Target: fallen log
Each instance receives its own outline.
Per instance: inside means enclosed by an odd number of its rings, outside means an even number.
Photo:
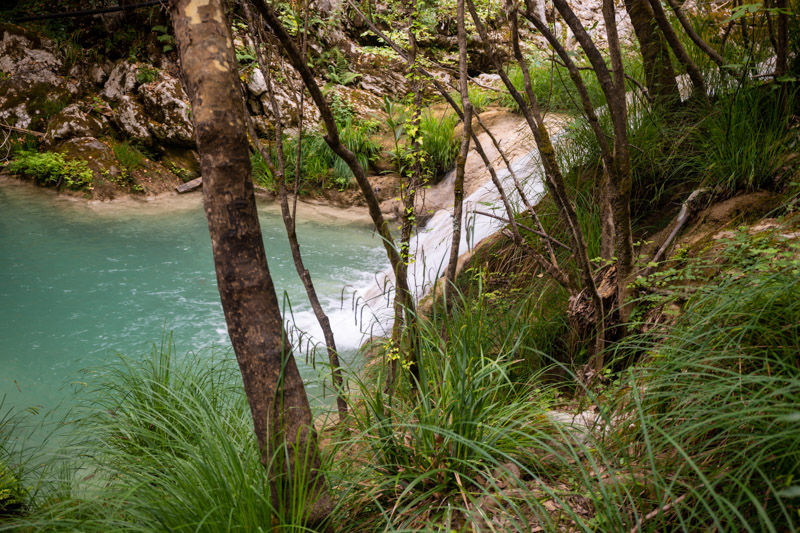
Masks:
[[[188,182],[182,184],[176,187],[176,191],[180,194],[188,193],[197,189],[202,186],[202,177],[200,177],[195,179]]]

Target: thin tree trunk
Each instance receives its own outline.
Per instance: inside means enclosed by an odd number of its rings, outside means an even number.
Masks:
[[[409,26],[408,30],[409,48],[407,59],[407,74],[410,79],[414,99],[411,123],[413,134],[409,136],[411,141],[411,153],[413,162],[410,175],[401,176],[401,197],[403,205],[401,220],[400,253],[405,265],[410,265],[412,260],[410,248],[410,243],[415,221],[415,203],[416,189],[422,182],[421,147],[419,139],[419,127],[421,119],[422,96],[420,75],[417,65],[417,43],[414,31],[414,13],[416,7],[413,0],[410,6]],[[409,311],[408,302],[410,294],[398,291],[395,295],[394,311],[395,319],[393,326],[390,348],[390,356],[387,362],[387,370],[385,392],[391,391],[396,383],[399,368],[400,352],[393,350],[403,345],[403,338],[410,340],[409,346],[404,346],[406,353],[416,352],[417,347],[415,331],[415,314]],[[417,366],[412,366],[411,381],[412,391],[416,384],[414,380],[419,378]]]
[[[273,169],[279,186],[279,194],[282,216],[296,270],[303,284],[314,314],[322,330],[332,374],[332,382],[337,395],[337,408],[340,420],[346,420],[348,408],[343,389],[343,379],[333,332],[327,315],[324,311],[317,294],[309,271],[305,268],[296,231],[296,224],[289,205],[286,184],[286,167],[283,151],[283,127],[280,110],[274,93],[269,65],[263,56],[260,44],[265,41],[260,37],[260,31],[256,30],[254,35],[256,46],[256,59],[265,79],[274,119],[277,167]],[[251,132],[254,144],[258,146],[262,156],[271,166],[271,154]],[[242,5],[248,23],[253,26],[254,19],[247,2],[243,0]],[[299,172],[294,176],[299,180]],[[246,120],[251,123],[249,115]]]
[[[779,10],[777,18],[777,39],[776,62],[776,76],[782,76],[786,74],[788,70],[788,49],[789,45],[788,38],[788,9],[786,0],[775,0],[775,7]]]
[[[230,30],[218,0],[208,0],[201,5],[192,0],[176,0],[172,5],[171,13],[186,88],[192,104],[196,140],[201,161],[205,210],[212,242],[218,286],[231,342],[239,364],[261,454],[261,460],[267,470],[273,490],[273,502],[277,508],[296,515],[306,512],[312,525],[325,519],[331,511],[331,501],[323,475],[310,408],[299,372],[285,334],[277,296],[270,276],[255,203],[243,110]],[[301,504],[305,509],[294,509],[291,484],[298,479],[305,479],[310,500]]]
[[[556,265],[549,262],[545,257],[529,246],[522,246],[524,241],[518,232],[510,203],[495,170],[474,130],[471,137],[476,151],[490,174],[491,180],[497,189],[508,215],[514,241],[524,249],[544,271],[571,293],[575,292],[575,288],[566,273]],[[406,54],[391,38],[386,35],[368,18],[364,14],[352,0],[346,0],[348,4],[364,21],[374,33],[390,46],[401,58],[405,58]],[[464,116],[463,112],[447,90],[436,77],[422,67],[418,70],[429,79],[436,89],[463,122]],[[496,148],[501,152],[499,145],[495,143]]]
[[[654,101],[666,107],[670,107],[681,101],[675,74],[670,57],[668,46],[654,19],[648,0],[625,0],[625,7],[629,16],[640,46],[645,76],[645,84]]]
[[[698,34],[676,0],[667,0],[673,11],[689,37],[690,37],[695,44],[719,66],[722,67],[724,63],[723,57],[705,41]]]
[[[453,216],[453,228],[452,241],[449,260],[446,273],[446,277],[449,283],[454,284],[456,279],[456,273],[460,247],[463,212],[465,166],[472,134],[472,121],[473,107],[469,98],[468,87],[467,56],[467,37],[465,25],[465,13],[464,0],[457,0],[457,38],[459,50],[459,85],[463,114],[462,122],[463,126],[462,139],[456,165],[456,171],[453,194],[454,199]]]
[[[703,102],[708,103],[708,95],[704,79],[698,67],[691,59],[680,41],[671,25],[661,4],[661,0],[648,0],[652,9],[654,17],[673,52],[685,69],[693,85],[694,92]]]
[[[350,168],[361,190],[367,204],[369,213],[386,250],[389,261],[395,276],[397,290],[408,293],[407,306],[408,312],[413,312],[414,303],[407,283],[407,268],[394,244],[388,223],[383,215],[372,187],[356,157],[341,141],[336,123],[330,108],[310,68],[304,59],[299,48],[283,26],[279,18],[272,8],[263,0],[254,0],[254,4],[286,52],[290,62],[298,73],[316,105],[326,128],[325,140],[328,145]]]
[[[580,272],[583,287],[589,294],[598,311],[602,310],[602,302],[597,291],[593,276],[586,245],[574,208],[567,194],[565,181],[560,171],[552,142],[542,120],[537,101],[532,89],[529,73],[520,49],[515,7],[510,14],[512,39],[512,45],[515,56],[525,78],[525,88],[529,103],[524,100],[504,71],[500,62],[492,49],[485,29],[476,11],[472,0],[467,0],[468,7],[487,54],[492,60],[502,80],[522,111],[533,134],[541,156],[547,183],[561,215],[569,230],[573,244],[574,257]]]

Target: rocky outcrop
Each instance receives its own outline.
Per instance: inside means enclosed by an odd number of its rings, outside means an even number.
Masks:
[[[44,82],[31,82],[15,75],[7,79],[0,81],[0,120],[17,127],[39,131],[43,131],[50,116],[55,114],[63,108],[72,96],[64,87]]]
[[[152,144],[152,135],[147,125],[148,123],[146,114],[143,106],[132,96],[124,95],[119,101],[117,107],[113,111],[113,115],[114,121],[119,129],[127,136],[134,141],[147,145]]]
[[[137,72],[137,66],[126,61],[120,61],[113,69],[108,76],[103,89],[100,94],[101,97],[112,102],[117,102],[129,93],[133,91],[137,84],[136,76]]]
[[[64,63],[59,59],[57,48],[53,42],[34,33],[17,26],[9,25],[0,25],[0,31],[2,35],[0,42],[0,70],[13,78],[24,80],[28,84],[49,84],[54,85],[59,84],[64,81],[60,74]]]
[[[111,148],[106,144],[100,141],[96,138],[87,136],[70,139],[61,143],[58,148],[67,160],[85,160],[92,171],[94,175],[94,181],[96,182],[104,178],[113,180],[118,178],[122,175],[122,171],[121,167],[117,161]]]
[[[192,146],[194,142],[194,130],[193,123],[190,117],[189,101],[178,80],[162,74],[163,79],[139,86],[139,94],[148,118],[148,127],[154,138],[162,142],[186,146]]]
[[[84,113],[76,103],[68,106],[49,120],[43,142],[45,146],[52,149],[61,141],[68,139],[79,137],[95,137],[99,136],[103,129],[103,124],[96,118]]]

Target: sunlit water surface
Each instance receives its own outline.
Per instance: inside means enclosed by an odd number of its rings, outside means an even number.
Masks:
[[[136,358],[150,351],[164,331],[173,333],[178,355],[190,350],[207,354],[228,351],[230,346],[216,284],[209,234],[200,201],[172,199],[173,204],[148,204],[93,208],[78,202],[62,200],[29,188],[0,183],[0,399],[4,399],[3,410],[33,407],[64,410],[73,402],[74,391],[92,380],[93,372],[118,354]],[[297,229],[304,258],[331,319],[345,362],[362,339],[351,310],[347,287],[360,287],[387,265],[380,244],[367,225],[301,212]],[[292,308],[297,327],[317,333],[317,327],[293,264],[277,205],[260,206],[260,219],[271,272],[280,299]],[[318,370],[311,369],[300,355],[298,361],[312,396],[322,395]]]

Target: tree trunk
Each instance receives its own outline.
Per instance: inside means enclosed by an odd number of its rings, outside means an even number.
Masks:
[[[467,38],[465,26],[465,13],[464,0],[457,0],[457,36],[459,51],[459,85],[463,114],[463,133],[456,165],[456,172],[453,193],[454,202],[453,213],[453,231],[449,262],[447,267],[446,276],[448,283],[454,284],[455,282],[461,237],[463,210],[465,168],[472,132],[472,117],[473,109],[469,98],[468,87],[467,56]],[[510,212],[508,216],[513,216]]]
[[[205,209],[211,238],[218,285],[229,334],[240,368],[264,465],[267,470],[273,490],[273,503],[278,511],[300,516],[304,513],[313,525],[325,519],[331,510],[331,501],[320,468],[321,463],[310,409],[301,378],[284,331],[279,304],[269,272],[255,203],[243,110],[230,31],[219,0],[176,0],[172,5],[172,17],[186,89],[192,104],[196,140],[201,163]],[[307,494],[309,499],[298,502],[302,509],[293,509],[297,494]],[[292,487],[292,480],[305,479],[306,487]]]
[[[283,26],[277,14],[264,0],[253,0],[254,5],[266,22],[287,54],[289,61],[298,73],[319,111],[326,130],[325,141],[334,153],[342,159],[352,171],[366,202],[370,216],[381,239],[395,276],[397,290],[407,293],[406,299],[408,312],[413,312],[414,303],[408,286],[406,266],[394,244],[394,240],[371,185],[355,154],[342,143],[333,114],[311,70],[294,40]]]
[[[260,45],[264,41],[258,28],[252,33],[256,44],[257,61],[266,81],[268,95],[273,113],[275,133],[277,168],[271,168],[279,186],[279,194],[282,216],[296,271],[303,284],[312,309],[323,333],[332,374],[332,382],[337,395],[337,407],[340,421],[346,420],[348,408],[344,395],[344,384],[334,336],[329,319],[322,306],[316,291],[309,271],[305,268],[296,231],[295,217],[290,209],[286,184],[286,164],[283,151],[283,126],[279,108],[273,88],[269,62],[265,60]],[[254,134],[250,118],[246,116],[253,141],[258,147],[265,161],[272,167],[270,160],[271,156]],[[248,24],[253,25],[254,20],[247,1],[241,2]],[[295,183],[299,181],[300,174],[296,168]]]
[[[776,0],[775,6],[779,11],[777,17],[777,39],[776,62],[776,76],[782,76],[786,74],[788,69],[788,49],[789,45],[788,38],[788,16],[787,12],[788,8],[786,0]]]
[[[667,106],[680,102],[680,96],[674,70],[670,58],[669,49],[663,36],[654,20],[652,11],[647,0],[625,0],[625,8],[628,13],[640,46],[645,76],[645,83],[649,93],[656,103]]]
[[[661,31],[665,37],[675,55],[686,70],[689,77],[692,82],[694,94],[699,97],[701,101],[708,103],[708,94],[706,88],[705,81],[700,70],[690,57],[683,45],[680,41],[671,25],[661,4],[661,0],[649,0],[653,15]]]

